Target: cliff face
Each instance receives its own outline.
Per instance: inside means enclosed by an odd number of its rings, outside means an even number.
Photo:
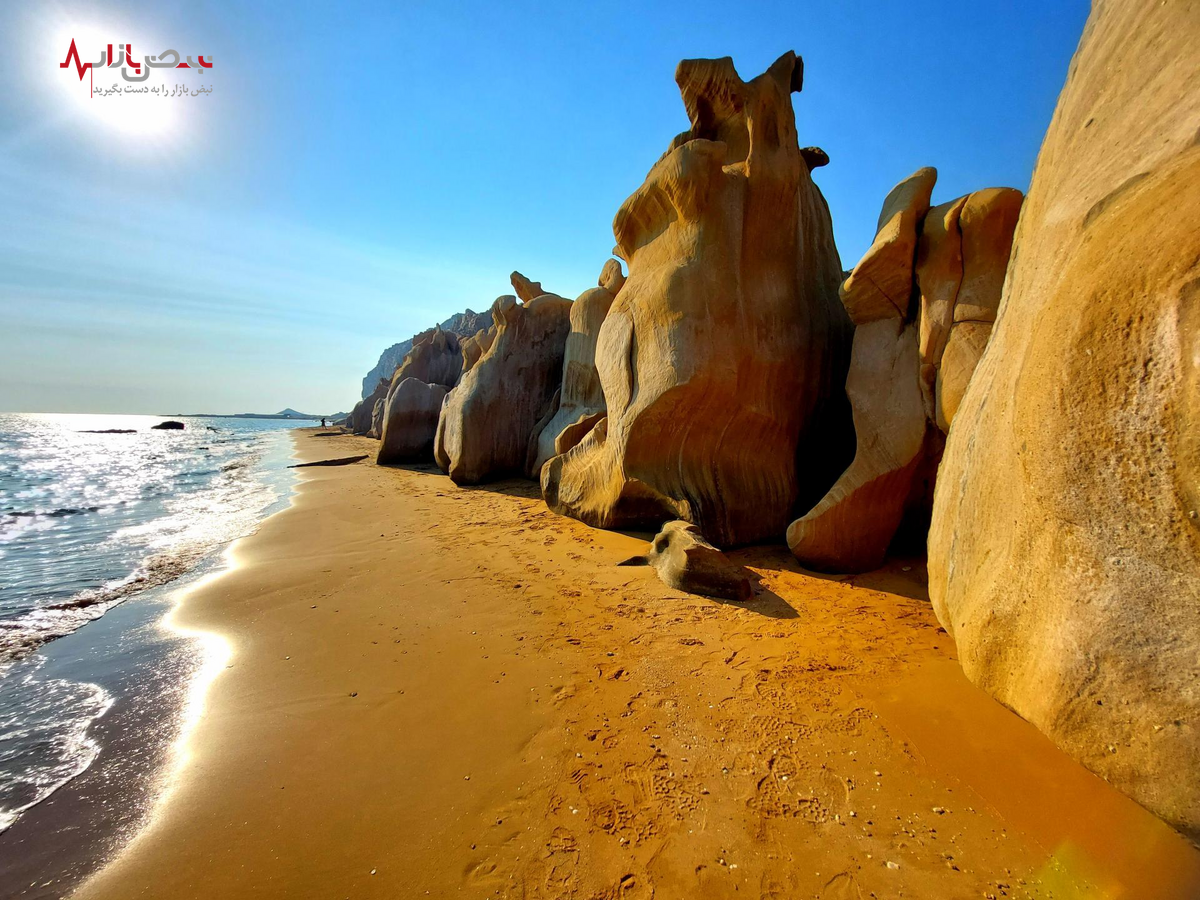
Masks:
[[[1041,729],[1066,752],[1194,839],[1200,840],[1200,558],[1200,432],[1200,228],[1200,19],[1191,3],[1096,2],[1039,156],[1016,235],[994,334],[956,410],[939,472],[929,544],[929,592],[937,617],[953,636],[967,677]]]
[[[432,334],[435,329],[428,329],[406,340],[391,346],[382,353],[377,363],[364,377],[362,383],[362,395],[364,399],[372,394],[381,379],[389,380],[419,339]],[[477,313],[469,309],[451,316],[438,326],[442,331],[466,338],[475,334],[481,329],[487,329],[491,322],[491,312]]]

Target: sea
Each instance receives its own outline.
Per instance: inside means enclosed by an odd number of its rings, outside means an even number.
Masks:
[[[105,810],[113,832],[134,828],[154,798],[149,770],[166,759],[182,725],[190,681],[203,668],[207,651],[203,636],[180,634],[165,623],[183,589],[227,565],[224,551],[235,539],[250,534],[265,517],[288,505],[294,480],[289,430],[308,421],[211,417],[182,417],[183,430],[154,430],[164,417],[112,415],[0,415],[0,871],[25,817],[35,817],[43,803],[104,762],[104,778],[72,801],[88,821],[73,821],[69,803],[48,819],[43,832],[58,830],[77,845],[80,828],[93,829]]]

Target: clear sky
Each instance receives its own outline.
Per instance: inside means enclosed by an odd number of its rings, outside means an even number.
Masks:
[[[998,3],[894,2],[890,0],[518,4],[506,2],[69,2],[8,0],[0,5],[0,124],[0,411],[205,412],[348,409],[359,397],[361,379],[384,348],[464,308],[486,309],[516,269],[569,297],[592,285],[612,245],[611,218],[687,120],[672,76],[679,59],[731,55],[743,77],[753,77],[788,48],[805,57],[805,91],[793,96],[801,144],[823,146],[832,162],[815,175],[830,204],[843,267],[850,268],[870,243],[882,198],[897,181],[924,164],[939,168],[936,203],[988,185],[1025,188],[1087,13],[1085,0]],[[212,71],[156,70],[148,83],[213,87],[202,96],[89,98],[89,80],[59,67],[74,36],[84,61],[96,61],[107,43],[133,43],[135,58],[167,50],[213,58]],[[127,83],[106,73],[96,84]]]

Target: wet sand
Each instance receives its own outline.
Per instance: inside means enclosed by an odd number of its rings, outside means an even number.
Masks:
[[[867,576],[831,579],[802,572],[782,545],[734,554],[761,576],[754,602],[739,606],[681,594],[656,581],[652,571],[614,565],[642,548],[639,537],[598,531],[549,513],[528,481],[461,490],[433,468],[380,468],[368,462],[302,469],[296,502],[234,548],[235,569],[190,594],[174,617],[181,626],[222,635],[230,658],[211,684],[182,761],[148,827],[76,894],[83,898],[172,897],[785,898],[934,897],[1193,898],[1200,895],[1200,852],[1162,823],[1057,751],[1047,739],[965,681],[926,600],[921,562],[898,560]],[[375,453],[373,440],[295,433],[302,461]]]

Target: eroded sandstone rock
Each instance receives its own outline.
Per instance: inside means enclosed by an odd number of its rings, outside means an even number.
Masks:
[[[463,366],[463,356],[458,335],[444,331],[437,327],[430,334],[422,336],[407,355],[390,380],[389,394],[405,378],[416,378],[429,384],[440,384],[451,388],[458,382]]]
[[[524,303],[528,303],[537,297],[545,293],[540,282],[533,282],[518,271],[513,271],[510,276],[510,281],[518,299]]]
[[[386,398],[382,398],[377,400],[373,408],[370,429],[367,436],[378,439],[381,434],[384,411],[386,407]]]
[[[573,447],[583,435],[575,437],[574,433],[587,421],[594,423],[605,410],[605,400],[595,359],[597,342],[601,326],[624,281],[618,262],[609,259],[601,272],[599,286],[586,291],[575,300],[570,311],[570,329],[565,346],[562,387],[556,409],[538,434],[537,442],[531,453],[533,457],[528,474],[537,479],[543,465],[549,458],[565,451],[557,449],[559,435],[567,428],[572,428],[574,440],[568,439]]]
[[[461,341],[461,347],[463,359],[461,371],[464,373],[469,370],[490,347],[494,339],[495,329],[493,325],[490,329],[481,329],[472,336]]]
[[[623,566],[648,565],[654,568],[662,581],[673,588],[686,592],[742,602],[748,601],[753,594],[749,570],[730,561],[726,555],[708,542],[696,526],[686,521],[678,520],[666,523],[652,541],[646,554],[633,557],[618,564]]]
[[[893,317],[907,318],[913,291],[913,266],[920,225],[929,209],[930,196],[937,177],[936,168],[926,167],[918,170],[894,187],[885,198],[873,243],[840,288],[839,296],[848,314],[856,325]]]
[[[544,293],[523,304],[510,295],[497,299],[492,308],[496,332],[492,346],[464,375],[444,401],[435,439],[435,459],[457,484],[472,484],[507,475],[524,474],[536,425],[549,413],[553,397],[561,385],[564,347],[570,327],[571,302],[556,295]],[[514,287],[519,281],[514,272]]]
[[[376,459],[379,464],[413,461],[425,461],[432,458],[434,440],[442,404],[449,388],[442,384],[429,384],[417,378],[410,377],[404,379],[392,389],[387,402],[380,449]]]
[[[380,401],[385,399],[391,381],[381,379],[373,392],[355,405],[346,420],[346,426],[352,433],[365,435],[369,435],[373,427],[375,407]]]
[[[824,571],[858,572],[878,568],[903,521],[924,534],[931,502],[931,485],[943,439],[992,328],[1023,195],[1007,188],[981,190],[930,209],[913,224],[911,217],[927,203],[936,173],[924,168],[894,188],[885,201],[876,241],[843,285],[841,297],[857,323],[846,389],[852,409],[857,447],[853,462],[823,499],[788,528],[788,545],[805,566]],[[900,272],[910,279],[907,288],[900,287]],[[887,277],[890,287],[884,292],[878,284]]]
[[[896,316],[867,323],[856,328],[846,388],[853,414],[858,449],[851,464],[817,506],[788,526],[787,543],[799,560],[815,570],[857,572],[879,567],[903,517],[925,451],[928,421],[922,399],[915,327]]]
[[[381,445],[377,458],[379,464],[430,459],[442,397],[457,383],[463,364],[463,353],[457,336],[435,327],[433,332],[421,337],[393,375],[378,425]],[[427,390],[432,386],[441,386],[441,392]],[[409,381],[421,383],[427,389],[420,389]]]
[[[1038,727],[1072,756],[1195,840],[1200,840],[1200,527],[1200,229],[1200,143],[1200,20],[1191,4],[1131,2],[1095,3],[1042,148],[1019,224],[996,330],[957,408],[939,474],[929,544],[929,589],[937,617],[952,635],[968,678]]]
[[[571,449],[541,467],[543,495],[552,509],[600,527],[654,526],[670,517],[691,520],[719,547],[779,536],[786,526],[798,495],[797,452],[809,442],[829,441],[820,424],[844,380],[850,328],[836,294],[841,271],[826,203],[811,179],[797,140],[790,95],[802,85],[802,61],[788,52],[755,80],[742,81],[729,59],[682,61],[675,75],[692,127],[678,137],[615,216],[616,254],[628,262],[628,276],[600,329],[595,357],[608,413]],[[834,478],[816,466],[803,466],[803,479],[827,486]]]

